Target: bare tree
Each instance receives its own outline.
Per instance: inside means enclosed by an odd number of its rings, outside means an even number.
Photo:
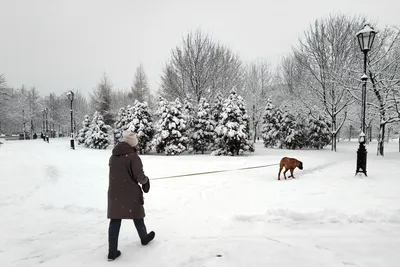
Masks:
[[[70,134],[71,122],[70,107],[71,103],[67,95],[69,90],[57,97],[60,106],[57,112],[60,114],[56,115],[56,119],[55,123],[56,131],[68,135]],[[82,127],[81,123],[84,119],[85,115],[90,113],[89,109],[89,105],[87,99],[82,93],[77,90],[74,91],[73,110],[73,130],[75,134]]]
[[[321,115],[323,115],[330,121],[331,125],[332,150],[336,152],[336,143],[337,135],[344,123],[347,115],[346,108],[353,100],[347,89],[343,84],[348,77],[355,60],[355,52],[357,48],[354,34],[360,27],[365,19],[359,18],[351,18],[344,15],[332,15],[325,19],[317,20],[305,33],[304,40],[300,40],[298,48],[293,49],[297,67],[303,75],[299,81],[301,85],[296,88],[296,97],[301,98],[311,109],[316,110],[315,107],[319,108]]]
[[[266,62],[261,62],[257,63],[250,63],[246,68],[246,76],[245,85],[241,94],[243,95],[247,105],[250,118],[250,124],[253,128],[253,142],[256,142],[258,127],[263,114],[264,109],[268,100],[268,96],[271,92],[270,93],[271,86],[272,76],[270,64]]]
[[[13,93],[12,106],[12,123],[17,127],[16,129],[18,133],[22,132],[24,135],[24,140],[25,138],[26,130],[27,114],[29,109],[27,108],[29,107],[28,102],[27,91],[24,85],[22,85],[20,89],[16,90],[14,94]]]
[[[293,54],[291,54],[284,57],[283,58],[279,67],[280,78],[287,86],[288,91],[287,94],[289,95],[293,95],[297,94],[299,89],[301,86],[302,79],[304,76],[303,70]]]
[[[393,94],[394,108],[396,115],[397,113],[397,118],[399,118],[400,120],[400,84],[395,91],[394,89],[392,93]],[[400,138],[399,139],[400,141]]]
[[[183,43],[181,47],[175,47],[172,52],[171,58],[167,64],[163,72],[161,86],[161,95],[168,99],[173,99],[178,98],[182,101],[189,101],[195,103],[199,103],[200,99],[204,97],[209,100],[219,92],[226,94],[234,87],[241,88],[243,81],[243,72],[240,59],[229,49],[222,45],[217,43],[199,30],[194,33],[190,33],[183,39]]]
[[[305,84],[304,80],[308,80],[310,84],[313,80],[312,76],[310,79],[309,74],[302,67],[295,58],[294,54],[291,54],[284,57],[278,67],[277,74],[278,78],[275,78],[274,87],[276,87],[275,91],[279,96],[277,102],[290,107],[291,111],[298,114],[303,114],[306,116],[311,115],[318,119],[318,114],[313,114],[321,112],[315,111],[316,107],[320,100],[314,96]]]
[[[0,90],[0,115],[1,131],[8,133],[21,133],[25,128],[28,116],[27,117],[28,111],[27,91],[24,86],[18,89],[8,88],[3,84]]]
[[[6,100],[4,105],[0,105],[1,131],[13,133],[29,132],[33,133],[38,131],[44,125],[43,109],[48,108],[48,129],[53,131],[52,133],[54,137],[55,132],[63,132],[70,129],[70,102],[67,97],[66,93],[59,95],[52,93],[44,97],[40,96],[39,92],[35,87],[31,87],[28,91],[24,85],[17,89],[0,87],[0,92],[6,94],[6,98],[1,97],[0,101]],[[83,120],[84,116],[89,113],[88,103],[84,95],[76,90],[73,104],[74,108],[74,123],[79,122]]]
[[[43,107],[48,109],[47,120],[45,124],[47,128],[49,131],[51,137],[55,137],[55,133],[57,124],[64,120],[64,115],[65,117],[70,114],[69,111],[69,107],[66,111],[63,104],[64,100],[65,102],[66,97],[58,96],[54,93],[50,93],[49,95],[45,97],[43,103]]]
[[[400,30],[386,28],[380,31],[375,40],[376,44],[372,51],[368,61],[369,69],[368,75],[372,85],[371,91],[374,95],[374,99],[368,103],[375,113],[379,115],[379,129],[377,153],[379,155],[384,156],[384,142],[386,125],[400,121],[400,118],[397,112],[398,107],[397,102],[396,95],[400,87]]]
[[[37,121],[40,121],[40,115],[41,117],[40,108],[40,96],[38,90],[34,87],[31,88],[31,89],[27,91],[27,100],[28,104],[27,111],[27,119],[29,120],[30,124],[30,136],[32,137],[33,135],[37,130],[35,126]]]
[[[11,96],[11,94],[7,87],[6,78],[5,80],[4,74],[0,74],[0,134],[3,132],[2,125],[4,129],[4,123],[5,125],[7,115],[9,108],[8,102]]]
[[[81,123],[84,119],[85,115],[87,115],[89,112],[89,107],[88,102],[84,95],[78,91],[76,91],[75,94],[74,106],[75,114],[77,115],[74,116],[75,124],[74,122],[75,127],[74,128],[75,134],[81,127]]]

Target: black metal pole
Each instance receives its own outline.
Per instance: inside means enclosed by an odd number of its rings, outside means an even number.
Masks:
[[[361,173],[363,173],[366,177],[367,175],[366,165],[367,157],[367,151],[365,146],[366,140],[365,131],[366,133],[366,87],[368,76],[366,75],[366,71],[367,55],[368,51],[363,51],[364,53],[364,73],[361,79],[362,79],[362,100],[361,98],[362,104],[362,121],[360,138],[359,143],[359,147],[357,151],[357,161],[356,174]],[[363,140],[360,139],[362,138]]]
[[[24,109],[22,110],[23,118],[23,137],[24,139],[23,140],[27,139],[26,138],[25,133],[25,120],[24,113]]]
[[[42,135],[43,141],[47,141],[45,139],[45,112],[46,111],[42,110],[43,117],[42,122],[43,126],[42,124]]]
[[[74,143],[74,139],[73,124],[73,98],[71,101],[71,107],[70,111],[71,117],[71,139],[70,141],[71,149],[75,149]]]
[[[48,111],[46,111],[46,140],[49,144],[49,140],[48,125]]]
[[[363,118],[362,125],[362,132],[365,133],[366,133],[366,92],[367,76],[366,71],[367,59],[367,55],[368,51],[364,51],[364,75],[362,81],[363,81],[362,90],[363,97],[362,102],[362,120]]]

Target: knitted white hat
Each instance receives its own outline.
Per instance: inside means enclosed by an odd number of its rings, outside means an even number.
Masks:
[[[129,130],[127,130],[123,132],[123,141],[129,144],[130,146],[135,147],[138,145],[138,139],[136,133],[133,132]]]

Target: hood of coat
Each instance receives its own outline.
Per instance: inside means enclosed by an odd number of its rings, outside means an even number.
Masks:
[[[123,142],[121,142],[117,144],[112,151],[112,155],[116,156],[127,155],[125,154],[135,153],[137,152],[136,148],[135,148],[131,146],[127,143]]]

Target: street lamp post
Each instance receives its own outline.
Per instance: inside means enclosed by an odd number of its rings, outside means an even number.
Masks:
[[[44,110],[46,123],[45,128],[46,128],[45,133],[45,140],[49,143],[48,128],[48,108],[45,108]]]
[[[23,122],[23,137],[24,139],[23,140],[27,139],[26,138],[26,132],[25,123],[26,125],[25,120],[24,109],[22,110]]]
[[[74,143],[74,139],[73,122],[73,107],[74,93],[71,91],[67,93],[68,98],[70,101],[70,107],[71,123],[71,138],[70,143],[71,149],[75,149]]]
[[[361,132],[359,136],[359,147],[357,151],[357,159],[356,174],[363,173],[366,177],[367,175],[366,165],[367,161],[367,151],[365,146],[366,140],[365,136],[366,128],[366,86],[368,78],[366,73],[367,59],[367,54],[371,49],[376,33],[376,31],[368,24],[366,24],[363,29],[359,31],[356,35],[360,46],[360,48],[364,55],[364,65],[363,74],[361,78],[362,82],[362,95],[361,99],[362,105]]]
[[[43,117],[42,122],[43,126],[42,124],[42,135],[43,141],[47,141],[45,139],[45,111],[43,108],[42,113]]]

